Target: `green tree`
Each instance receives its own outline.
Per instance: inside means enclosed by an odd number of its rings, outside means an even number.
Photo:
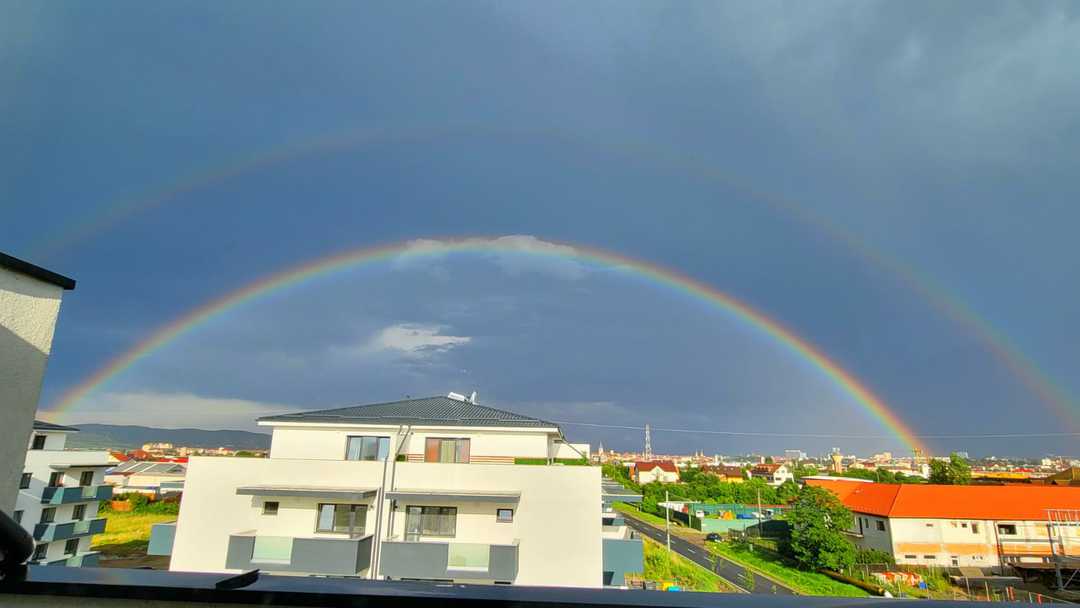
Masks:
[[[855,561],[855,548],[843,533],[852,526],[854,520],[850,511],[829,491],[819,487],[805,486],[800,492],[788,517],[791,530],[790,551],[798,563],[805,568],[842,571],[850,567]]]
[[[819,474],[818,473],[818,468],[812,464],[797,464],[793,470],[793,474],[796,480],[800,480],[805,477]]]
[[[784,504],[788,503],[797,498],[799,491],[798,485],[794,481],[788,480],[782,483],[776,490],[778,502]]]
[[[774,464],[774,460],[773,460],[772,456],[766,456],[764,460],[765,465],[766,464]]]
[[[948,461],[937,459],[931,460],[930,465],[930,474],[929,481],[934,484],[955,485],[965,485],[970,483],[971,479],[971,471],[970,466],[967,461],[954,452],[950,456]]]

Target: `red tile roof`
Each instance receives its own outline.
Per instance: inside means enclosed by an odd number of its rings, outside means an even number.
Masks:
[[[770,474],[773,473],[783,465],[776,463],[761,463],[753,466],[751,470],[755,473],[766,473]]]
[[[895,518],[915,518],[1017,520],[1039,521],[1047,518],[1046,509],[1080,509],[1080,488],[1068,487],[1016,485],[988,486],[962,486],[919,484],[884,484],[851,482],[831,480],[806,480],[807,485],[823,487],[834,492],[849,509],[856,512]]]
[[[670,461],[638,461],[634,463],[635,471],[650,471],[656,468],[669,472],[677,473],[678,470],[674,463]]]

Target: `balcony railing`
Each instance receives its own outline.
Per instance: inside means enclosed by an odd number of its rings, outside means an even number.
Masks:
[[[68,556],[58,559],[41,562],[37,565],[56,566],[79,567],[97,567],[99,563],[100,552],[92,551]]]
[[[437,542],[386,541],[382,545],[382,552],[380,560],[380,574],[397,579],[406,578],[448,580],[492,580],[500,582],[512,582],[516,579],[518,570],[518,543],[508,544]]]
[[[53,541],[98,534],[104,532],[106,525],[106,518],[96,518],[86,520],[57,523],[40,523],[35,525],[33,535],[36,540],[43,541]]]
[[[350,538],[305,538],[265,535],[249,532],[230,535],[226,559],[226,568],[242,570],[260,569],[264,571],[275,572],[356,576],[369,567],[371,555],[372,537]]]
[[[98,485],[94,486],[52,487],[44,488],[41,500],[41,504],[55,505],[108,500],[112,498],[113,488],[109,485]]]

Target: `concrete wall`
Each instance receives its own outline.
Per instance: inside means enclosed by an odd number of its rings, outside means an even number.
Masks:
[[[24,459],[24,451],[29,439],[53,336],[62,296],[62,288],[0,267],[0,428],[4,429],[4,441],[0,441],[0,510],[9,513],[14,509]]]
[[[440,489],[520,491],[521,501],[506,506],[515,510],[513,523],[495,522],[495,504],[457,500],[445,506],[460,506],[456,542],[503,543],[519,540],[519,571],[516,584],[600,587],[602,558],[600,507],[600,469],[594,467],[527,466],[398,462],[396,466],[396,489]],[[262,515],[262,497],[236,496],[236,487],[251,485],[279,485],[369,488],[381,486],[383,462],[282,459],[232,459],[195,457],[190,460],[173,549],[171,570],[225,572],[229,535],[254,530],[259,534],[302,537],[314,535],[316,502],[344,502],[309,498],[282,498],[277,516]],[[381,535],[387,537],[391,501],[386,500]],[[404,525],[404,512],[400,510],[394,514],[394,528],[400,536]],[[368,532],[374,532],[375,509],[368,514]],[[402,509],[413,501],[399,501]],[[427,501],[442,505],[447,501]]]

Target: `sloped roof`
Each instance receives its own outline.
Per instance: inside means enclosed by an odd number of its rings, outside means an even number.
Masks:
[[[651,471],[658,468],[668,472],[678,473],[678,469],[674,463],[670,461],[638,461],[634,463],[635,471]]]
[[[75,280],[12,256],[0,252],[0,267],[6,268],[26,275],[47,283],[60,287],[65,290],[73,290],[76,284]]]
[[[39,420],[34,420],[33,425],[33,430],[48,431],[78,432],[80,429],[73,427],[60,425]]]
[[[493,427],[517,427],[558,428],[556,424],[528,416],[442,396],[337,408],[263,417],[259,418],[259,422],[352,423],[388,425],[406,424]]]
[[[1080,487],[1016,485],[988,486],[963,486],[920,484],[886,484],[815,480],[806,480],[807,484],[831,489],[849,509],[856,512],[895,518],[983,519],[990,520],[1046,520],[1046,509],[1080,509]]]

